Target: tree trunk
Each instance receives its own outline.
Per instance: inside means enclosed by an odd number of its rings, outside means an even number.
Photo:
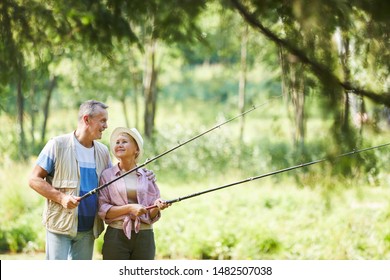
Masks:
[[[291,98],[294,110],[295,122],[295,133],[294,138],[295,146],[302,150],[304,146],[305,135],[304,116],[304,105],[305,101],[304,88],[304,82],[302,66],[301,64],[296,66],[297,69],[294,69],[292,78],[294,82],[292,87],[290,90],[291,94]]]
[[[126,127],[130,127],[130,125],[127,112],[128,111],[126,101],[126,91],[124,90],[120,90],[121,92],[119,93],[121,105],[122,105],[122,108],[125,121]]]
[[[139,127],[139,107],[138,102],[139,86],[138,80],[134,80],[136,79],[134,76],[136,76],[137,75],[133,73],[133,74],[134,88],[133,102],[134,106],[134,114],[135,126],[138,127]]]
[[[155,61],[156,41],[152,39],[146,55],[145,69],[144,80],[144,91],[145,103],[144,122],[144,126],[145,134],[147,138],[152,138],[153,133],[154,129],[154,125],[156,109],[157,93],[156,85],[157,79],[157,72],[155,68]]]
[[[345,111],[343,117],[343,125],[342,127],[343,131],[349,131],[350,128],[349,123],[351,118],[356,128],[359,129],[359,133],[361,134],[363,125],[368,119],[368,118],[363,97],[354,93],[353,91],[345,90],[344,109]],[[351,71],[349,66],[351,53],[350,52],[350,42],[347,31],[340,31],[341,34],[339,54],[344,76],[344,82],[350,83],[351,79]]]
[[[240,70],[239,83],[238,102],[239,110],[241,114],[244,113],[245,109],[246,84],[247,66],[247,55],[248,33],[248,25],[245,25],[245,28],[242,34],[241,41],[241,55]],[[244,139],[245,116],[243,116],[240,120],[240,128],[239,139],[240,143],[243,143]]]
[[[49,116],[50,101],[52,96],[52,94],[57,82],[57,76],[53,76],[50,80],[49,87],[48,89],[44,107],[44,118],[41,133],[41,143],[42,145],[45,141],[45,138],[47,123]]]
[[[134,115],[135,127],[139,128],[139,113],[138,96],[142,90],[142,85],[140,77],[142,77],[142,73],[141,75],[137,68],[137,64],[135,60],[131,60],[133,61],[133,65],[129,70],[131,74],[132,78],[133,86],[133,97]]]
[[[291,101],[291,105],[288,104],[290,113],[293,120],[293,138],[295,147],[299,150],[302,151],[304,147],[305,133],[305,119],[304,102],[305,104],[304,86],[303,65],[293,55],[284,53],[283,47],[281,45],[279,48],[279,55],[282,71],[282,92],[287,100]]]
[[[35,129],[36,113],[39,111],[36,109],[35,90],[35,86],[36,85],[32,84],[30,90],[30,101],[31,105],[30,108],[30,116],[31,122],[30,135],[32,143],[32,146],[35,147]],[[32,80],[34,80],[33,78]]]
[[[24,97],[22,91],[22,76],[20,73],[18,78],[17,85],[17,98],[18,120],[19,128],[18,126],[19,138],[19,149],[20,153],[19,156],[20,156],[22,160],[27,160],[28,156],[28,154],[25,136],[24,127]]]
[[[340,41],[341,45],[339,50],[341,63],[343,71],[344,77],[344,81],[350,82],[350,70],[348,65],[350,56],[349,41],[348,37],[345,38],[341,31]],[[344,114],[342,117],[342,129],[348,131],[349,129],[349,122],[350,112],[351,100],[350,95],[347,90],[346,92],[345,90],[344,107]]]

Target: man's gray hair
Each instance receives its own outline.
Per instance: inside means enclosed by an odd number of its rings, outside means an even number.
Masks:
[[[88,100],[81,104],[80,107],[78,116],[79,122],[85,114],[86,115],[93,117],[96,115],[97,108],[107,109],[108,107],[107,105],[101,102],[94,100]]]

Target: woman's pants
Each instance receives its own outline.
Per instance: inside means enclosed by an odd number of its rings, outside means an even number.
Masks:
[[[105,260],[153,260],[155,256],[155,245],[154,234],[153,229],[140,230],[137,234],[133,230],[131,234],[131,239],[127,238],[122,229],[118,229],[108,226],[105,233],[104,237],[104,241],[102,251],[104,261]]]

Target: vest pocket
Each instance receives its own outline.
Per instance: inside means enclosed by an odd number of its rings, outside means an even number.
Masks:
[[[49,201],[48,206],[47,216],[47,220],[46,220],[48,228],[62,232],[69,232],[72,228],[74,222],[74,218],[76,209],[66,209],[60,204],[56,203],[52,201]]]

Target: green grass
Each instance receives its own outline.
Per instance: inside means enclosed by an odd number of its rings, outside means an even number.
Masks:
[[[0,260],[45,260],[45,253],[41,252],[36,252],[32,253],[16,253],[4,254],[0,254]]]
[[[276,185],[271,182],[262,183],[258,181],[195,198],[175,204],[163,212],[163,218],[156,226],[156,235],[159,258],[188,259],[210,258],[217,259],[386,259],[390,256],[389,239],[390,227],[383,226],[389,223],[389,196],[388,187],[374,188],[364,187],[360,190],[354,189],[341,189],[331,194],[324,194],[322,189],[298,188],[283,181]],[[365,195],[361,196],[361,190]]]
[[[268,179],[264,179],[242,184],[175,203],[169,208],[163,211],[161,220],[155,224],[155,230],[158,259],[294,259],[302,260],[313,259],[388,259],[390,255],[390,227],[389,184],[384,182],[378,187],[363,185],[348,187],[339,185],[331,189],[325,189],[319,186],[305,187],[297,187],[292,180],[286,178],[279,181]],[[17,254],[13,253],[0,255],[0,259],[42,259],[44,247],[44,229],[40,222],[40,214],[43,206],[37,195],[33,193],[24,185],[21,190],[22,194],[19,198],[4,204],[5,199],[2,195],[2,227],[4,223],[4,209],[15,217],[16,213],[7,210],[19,207],[18,214],[28,220],[25,224],[34,225],[33,230],[37,231],[33,247],[30,242],[30,250],[26,248]],[[157,173],[159,186],[164,198],[171,199],[194,193],[242,179],[238,174],[222,175],[206,178],[195,178],[184,181],[177,180],[176,184],[164,182],[164,177]],[[100,250],[102,235],[98,241],[94,259],[101,259]],[[33,202],[32,214],[28,215],[22,208]],[[27,170],[27,166],[20,165],[18,170]]]
[[[365,154],[360,165],[358,161],[324,163],[239,185],[176,203],[162,213],[162,219],[155,224],[155,231],[158,259],[301,259],[390,259],[390,195],[387,171],[388,149],[382,149]],[[277,104],[258,109],[246,117],[245,143],[238,144],[238,120],[226,125],[146,166],[156,173],[163,198],[172,199],[302,163],[292,153],[289,125],[282,101]],[[0,170],[0,248],[3,252],[0,259],[44,259],[45,230],[41,224],[43,199],[28,187],[27,182],[35,157],[25,163],[17,162],[6,156],[6,148],[3,142]],[[232,107],[216,104],[212,106],[199,103],[167,104],[160,105],[158,113],[158,131],[156,140],[153,144],[146,140],[146,157],[151,158],[236,115]],[[308,121],[307,150],[312,159],[322,158],[328,145],[329,125],[314,117]],[[115,126],[124,125],[120,115],[120,105],[110,104],[111,112],[108,131],[104,135],[102,141],[107,144],[110,132]],[[68,131],[71,112],[57,111],[59,118],[67,121],[48,132],[48,136]],[[366,131],[364,146],[385,143],[389,133],[369,135],[370,131]],[[342,164],[353,167],[351,173],[344,177],[332,176],[332,172]],[[101,259],[102,235],[96,243],[95,259]],[[2,116],[4,123],[12,122]],[[12,134],[7,141],[14,141]]]

